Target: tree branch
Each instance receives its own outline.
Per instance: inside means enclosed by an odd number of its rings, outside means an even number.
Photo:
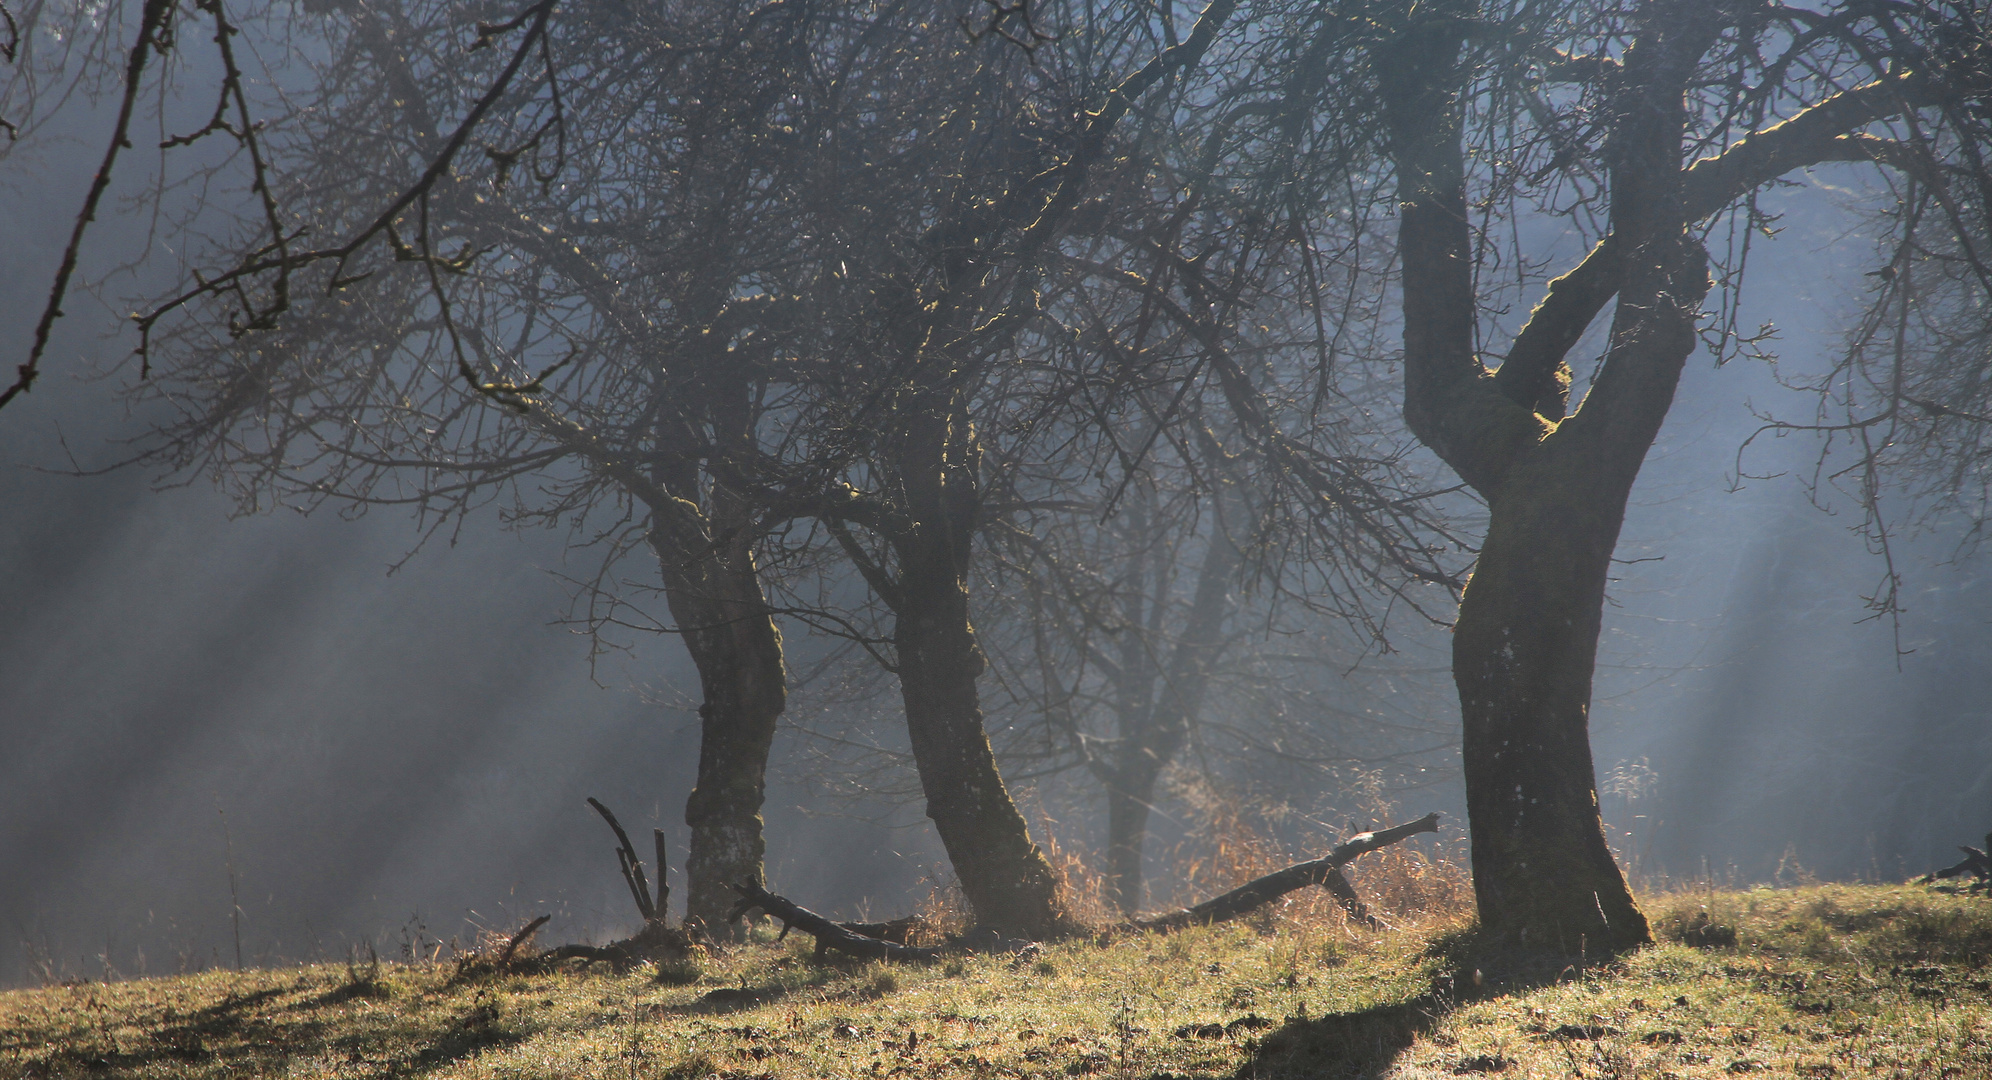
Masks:
[[[1715,156],[1701,159],[1685,172],[1683,198],[1686,221],[1697,222],[1714,215],[1755,188],[1793,170],[1826,161],[1876,161],[1906,170],[1916,167],[1914,148],[1853,133],[1868,125],[1909,108],[1924,107],[1935,102],[1925,79],[1904,73],[1841,92],[1763,131],[1750,134]],[[1565,408],[1554,399],[1569,386],[1563,359],[1622,285],[1625,270],[1624,243],[1615,232],[1596,244],[1576,268],[1549,283],[1547,292],[1517,336],[1494,380],[1506,397],[1553,420],[1561,419]]]
[[[0,408],[31,389],[40,372],[40,361],[45,352],[54,321],[62,316],[64,298],[78,261],[81,243],[95,216],[121,150],[129,146],[129,126],[145,70],[154,48],[169,32],[169,23],[176,6],[173,0],[146,0],[142,9],[137,37],[128,53],[125,85],[111,139],[70,234],[46,303],[35,328],[34,339],[27,361],[17,366],[17,380],[0,393]],[[11,15],[6,19],[11,28],[13,21]]]

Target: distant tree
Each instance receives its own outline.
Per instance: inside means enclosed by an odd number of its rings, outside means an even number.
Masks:
[[[1071,253],[1081,280],[1052,305],[1073,348],[1094,354],[1068,395],[1079,463],[1064,473],[1098,483],[1058,491],[1078,509],[1064,522],[1049,514],[1010,553],[1031,606],[1032,667],[1048,728],[1070,740],[1061,748],[1097,778],[1106,800],[1109,898],[1126,912],[1144,903],[1143,847],[1160,777],[1189,746],[1206,762],[1220,742],[1244,771],[1280,762],[1314,770],[1358,763],[1380,740],[1350,735],[1374,718],[1340,710],[1362,695],[1358,680],[1314,679],[1321,666],[1352,668],[1371,650],[1388,652],[1387,613],[1429,605],[1425,587],[1452,584],[1443,560],[1448,528],[1426,478],[1406,457],[1408,434],[1378,411],[1383,383],[1371,368],[1337,361],[1366,354],[1380,330],[1382,275],[1362,259],[1371,224],[1316,208],[1344,178],[1341,161],[1304,160],[1291,137],[1239,142],[1240,119],[1271,111],[1253,95],[1289,96],[1293,76],[1266,62],[1264,27],[1278,9],[1255,5],[1246,17],[1256,28],[1142,110],[1140,127],[1125,145],[1094,236]],[[1248,159],[1283,146],[1280,167]]]
[[[1236,633],[1231,623],[1245,583],[1245,555],[1256,525],[1246,501],[1218,473],[1193,486],[1175,469],[1155,461],[1107,486],[1103,496],[1065,505],[1068,513],[1042,508],[996,522],[992,604],[1000,633],[1007,631],[1008,654],[1000,658],[1019,708],[1035,713],[1049,745],[1030,757],[1035,765],[1076,759],[1099,785],[1106,803],[1106,872],[1111,902],[1125,914],[1140,910],[1144,900],[1143,851],[1148,818],[1157,796],[1157,781],[1189,740]],[[1130,442],[1148,441],[1137,428]],[[1110,717],[1103,731],[1095,716]]]
[[[1241,35],[1220,56],[1148,101],[1087,206],[1087,227],[1065,243],[1069,287],[1044,298],[1052,330],[1023,350],[1060,365],[1059,411],[1041,415],[1046,451],[1003,473],[1022,511],[992,522],[1005,694],[1024,718],[1007,751],[1036,775],[1084,767],[1106,801],[1109,900],[1128,911],[1143,904],[1143,846],[1160,778],[1187,748],[1252,770],[1279,761],[1314,770],[1355,763],[1384,740],[1350,736],[1364,724],[1345,707],[1369,678],[1316,680],[1319,670],[1352,667],[1376,647],[1390,606],[1416,607],[1421,582],[1448,583],[1436,546],[1446,534],[1423,477],[1405,458],[1409,436],[1377,408],[1389,384],[1361,364],[1337,368],[1334,357],[1360,353],[1378,335],[1382,276],[1357,258],[1369,225],[1310,217],[1298,233],[1281,214],[1298,190],[1317,191],[1315,176],[1243,175],[1226,136],[1242,83],[1264,85],[1252,35]]]

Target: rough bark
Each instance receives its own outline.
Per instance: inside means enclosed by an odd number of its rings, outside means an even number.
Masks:
[[[721,938],[731,933],[732,882],[762,880],[765,845],[761,813],[767,764],[778,720],[787,702],[781,636],[764,597],[753,549],[752,507],[717,480],[707,480],[703,507],[692,500],[702,489],[692,459],[687,454],[655,475],[669,497],[654,503],[651,535],[672,616],[699,675],[702,695],[700,755],[696,780],[684,814],[690,833],[686,867],[687,923]],[[746,419],[747,388],[738,385],[713,389],[708,412],[721,447],[738,444],[743,453],[751,450],[751,422]],[[689,443],[697,434],[678,431],[665,435]]]
[[[984,726],[976,680],[987,666],[970,619],[968,574],[979,501],[979,446],[957,398],[942,391],[909,403],[895,457],[908,520],[890,536],[898,568],[888,599],[895,612],[894,645],[910,741],[928,811],[977,921],[1010,934],[1043,940],[1069,929],[1058,878],[1035,843],[999,772]]]
[[[1669,409],[1684,361],[1695,347],[1694,321],[1709,285],[1702,251],[1690,236],[1681,162],[1685,84],[1719,28],[1713,5],[1688,1],[1652,5],[1614,86],[1605,155],[1611,171],[1612,238],[1587,263],[1598,277],[1560,281],[1532,318],[1505,378],[1488,371],[1475,353],[1471,246],[1465,197],[1459,45],[1441,16],[1431,29],[1410,31],[1399,41],[1383,91],[1401,188],[1400,251],[1404,267],[1406,417],[1414,432],[1488,500],[1489,529],[1462,602],[1454,638],[1454,674],[1462,705],[1464,758],[1477,905],[1483,926],[1495,939],[1530,948],[1607,953],[1650,941],[1650,932],[1603,837],[1588,735],[1588,712],[1607,575],[1633,481]],[[1564,353],[1611,295],[1618,297],[1607,364],[1574,415],[1564,419]]]
[[[1452,653],[1464,728],[1462,745],[1477,906],[1483,926],[1522,945],[1593,953],[1645,942],[1649,934],[1602,834],[1588,733],[1588,710],[1606,574],[1624,506],[1624,492],[1585,491],[1569,461],[1552,456],[1517,469],[1504,497],[1491,501],[1489,531],[1460,609]]]
[[[786,693],[780,634],[769,614],[750,552],[735,550],[727,560],[714,553],[688,556],[658,548],[669,604],[699,674],[702,693],[700,753],[696,781],[684,812],[690,835],[686,868],[687,920],[715,933],[723,928],[733,901],[727,882],[761,879],[765,846],[761,814],[767,762]]]

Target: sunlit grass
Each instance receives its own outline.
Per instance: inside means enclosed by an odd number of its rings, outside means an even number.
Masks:
[[[1992,901],[1907,887],[1823,886],[1794,890],[1684,893],[1648,899],[1648,910],[1667,941],[1623,960],[1514,977],[1489,968],[1476,983],[1472,933],[1456,918],[1432,917],[1395,932],[1361,929],[1315,907],[1214,929],[1057,944],[1030,955],[952,958],[925,968],[813,963],[807,939],[746,945],[669,974],[586,972],[458,978],[454,966],[382,966],[376,979],[342,965],[66,986],[0,994],[0,1076],[644,1077],[790,1080],[910,1076],[1003,1077],[1461,1076],[1566,1077],[1992,1077]],[[1683,944],[1696,927],[1733,929],[1735,944]]]

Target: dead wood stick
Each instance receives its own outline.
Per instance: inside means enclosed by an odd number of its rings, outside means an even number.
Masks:
[[[732,887],[741,897],[729,916],[729,922],[736,922],[749,911],[757,908],[784,923],[783,936],[791,929],[800,929],[817,939],[819,950],[837,950],[860,958],[904,962],[932,962],[940,956],[940,949],[907,946],[860,934],[752,883],[736,883]]]
[[[1194,907],[1124,925],[1137,930],[1172,930],[1195,925],[1205,925],[1235,919],[1291,892],[1314,884],[1336,891],[1329,881],[1340,876],[1340,867],[1363,854],[1388,846],[1418,833],[1437,831],[1440,813],[1434,812],[1412,822],[1352,837],[1323,858],[1291,866],[1255,880]]]
[[[616,818],[608,808],[592,796],[585,800],[600,814],[612,829],[619,842],[617,850],[619,866],[630,889],[641,916],[647,921],[657,917],[651,901],[650,892],[642,865],[627,834]]]
[[[1350,917],[1374,929],[1389,929],[1388,925],[1372,913],[1362,901],[1340,868],[1336,867],[1330,870],[1322,882],[1323,887],[1335,897]]]
[[[548,951],[533,959],[548,965],[568,958],[608,963],[618,970],[627,970],[644,963],[682,958],[698,947],[695,939],[681,929],[669,927],[661,920],[650,920],[633,936],[601,946],[569,944]]]
[[[1970,874],[1979,879],[1979,883],[1992,882],[1992,849],[1992,833],[1986,836],[1986,850],[1960,844],[1960,850],[1966,854],[1965,859],[1951,866],[1927,874],[1921,879],[1922,883],[1929,883],[1937,879],[1945,879]]]
[[[544,914],[533,920],[511,937],[499,956],[497,963],[501,966],[509,963],[517,949],[541,927],[550,920],[550,914]]]

